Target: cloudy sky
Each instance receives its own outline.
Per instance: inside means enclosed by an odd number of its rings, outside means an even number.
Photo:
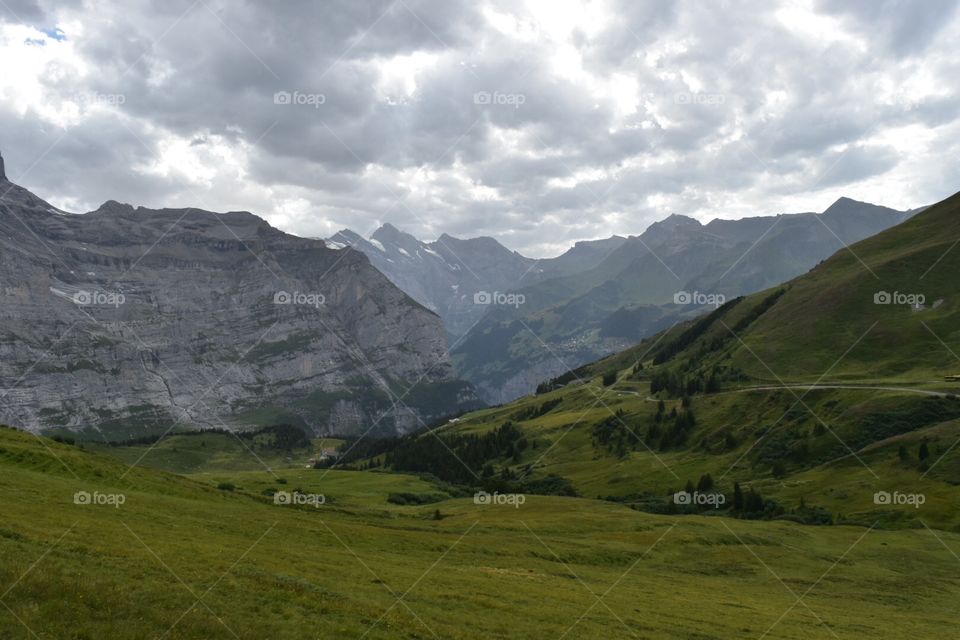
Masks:
[[[505,0],[0,0],[0,145],[10,177],[67,211],[87,212],[109,198],[147,206],[198,206],[219,211],[246,209],[299,236],[327,236],[346,226],[364,234],[388,221],[429,241],[444,232],[459,236],[493,235],[510,247],[533,256],[554,255],[579,239],[639,233],[651,222],[676,212],[704,220],[823,209],[842,194],[903,209],[931,203],[960,189],[960,52],[960,12],[953,0],[804,0],[728,2]]]

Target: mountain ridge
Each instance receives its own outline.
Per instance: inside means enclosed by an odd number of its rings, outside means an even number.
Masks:
[[[690,217],[675,215],[652,225],[640,236],[630,236],[592,269],[520,288],[527,304],[519,308],[501,307],[491,310],[452,352],[459,373],[479,387],[487,401],[496,404],[532,392],[539,381],[621,349],[677,321],[700,314],[705,309],[694,297],[729,298],[767,288],[803,273],[841,247],[904,221],[919,210],[899,211],[846,198],[830,206],[830,223],[823,222],[823,214],[805,213],[746,218],[734,221],[717,218],[705,225]]]
[[[594,241],[580,241],[559,257],[539,260],[527,257],[504,246],[494,238],[487,236],[462,239],[443,233],[435,241],[425,242],[389,223],[385,223],[366,238],[349,229],[342,230],[327,239],[328,246],[339,249],[349,246],[366,254],[374,266],[413,298],[443,318],[452,343],[456,343],[490,308],[474,296],[514,290],[520,282],[534,283],[556,276],[574,272],[596,263],[627,239],[618,236]]]

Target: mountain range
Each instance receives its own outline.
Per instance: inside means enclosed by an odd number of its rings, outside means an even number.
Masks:
[[[214,213],[194,208],[153,210],[110,201],[84,215],[63,212],[0,175],[0,278],[3,283],[0,383],[8,390],[0,402],[3,420],[32,429],[90,429],[107,432],[160,429],[176,424],[211,428],[289,422],[319,433],[404,433],[430,420],[487,402],[495,405],[532,392],[542,381],[627,347],[730,298],[767,288],[807,271],[835,251],[903,221],[915,214],[842,198],[825,211],[703,223],[675,214],[635,236],[580,242],[557,258],[535,260],[508,249],[492,238],[459,239],[445,234],[427,243],[386,223],[367,240],[347,229],[324,241],[293,237],[248,212]]]
[[[484,294],[493,294],[515,290],[520,286],[581,272],[595,267],[612,251],[624,243],[626,238],[615,236],[601,240],[580,242],[559,257],[541,260],[530,258],[508,249],[493,238],[487,237],[460,239],[444,233],[434,242],[424,242],[388,223],[380,227],[368,239],[349,229],[344,229],[327,240],[328,246],[339,249],[349,246],[364,253],[373,265],[415,300],[441,316],[453,341],[467,333],[489,309]]]
[[[822,213],[783,214],[731,220],[717,219],[705,224],[687,216],[673,215],[652,225],[640,235],[579,243],[560,257],[537,261],[508,250],[492,238],[458,239],[443,235],[434,243],[424,243],[388,224],[379,229],[367,241],[352,231],[342,231],[328,241],[336,246],[348,245],[361,251],[393,282],[427,307],[438,310],[453,338],[451,354],[459,375],[474,384],[487,403],[498,404],[532,392],[542,380],[624,348],[683,319],[697,316],[722,300],[767,288],[803,273],[839,249],[902,222],[922,209],[900,211],[842,197]],[[514,293],[514,297],[489,298],[475,305],[474,293],[493,291]]]
[[[398,433],[477,403],[470,385],[456,378],[446,354],[447,342],[441,319],[402,292],[373,267],[361,252],[331,250],[322,242],[285,234],[249,212],[214,213],[195,208],[153,210],[110,201],[82,216],[63,212],[0,175],[0,388],[0,421],[32,430],[92,430],[112,437],[182,427],[230,427],[285,422],[319,433]]]

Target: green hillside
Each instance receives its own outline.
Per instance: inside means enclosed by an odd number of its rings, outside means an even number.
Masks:
[[[0,429],[0,506],[5,518],[0,528],[1,638],[418,638],[561,637],[726,638],[767,635],[774,638],[841,637],[941,637],[952,632],[960,587],[953,552],[960,548],[960,536],[948,532],[870,530],[858,527],[804,527],[786,522],[755,522],[711,517],[650,515],[604,501],[531,495],[522,507],[476,505],[471,498],[446,498],[425,506],[400,506],[387,501],[391,493],[443,493],[435,484],[401,474],[291,469],[279,480],[265,472],[229,472],[191,478],[126,465],[112,458],[8,429]],[[321,507],[277,505],[263,492],[293,488],[326,494]],[[73,503],[77,491],[124,495],[121,506]]]
[[[960,359],[956,354],[960,341],[960,283],[955,276],[960,270],[960,253],[953,250],[960,236],[960,193],[893,228],[842,250],[809,272],[779,288],[749,296],[707,317],[696,340],[670,356],[673,362],[694,360],[699,371],[717,365],[740,370],[754,380],[777,382],[777,378],[814,381],[826,372],[833,379],[903,382],[943,381],[943,376],[960,371]],[[635,362],[648,348],[652,355],[663,354],[695,324],[687,324],[616,356],[609,363]],[[901,303],[877,304],[886,295],[892,300],[897,293]],[[916,310],[908,304],[914,295],[925,303]],[[609,365],[602,361],[587,369],[595,372]],[[764,310],[763,303],[782,291],[773,304]]]

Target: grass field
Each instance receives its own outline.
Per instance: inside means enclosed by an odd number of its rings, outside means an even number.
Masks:
[[[960,583],[960,535],[927,529],[892,531],[848,526],[819,527],[696,516],[655,516],[597,500],[532,496],[520,507],[476,505],[470,497],[405,508],[386,502],[391,491],[436,492],[432,483],[402,474],[283,469],[283,485],[267,471],[222,471],[185,477],[127,465],[102,455],[5,429],[0,430],[0,507],[5,516],[0,532],[0,638],[491,638],[629,638],[853,638],[942,637],[954,632]],[[276,505],[262,490],[299,486],[306,492],[323,492],[329,501],[321,507]],[[73,504],[76,491],[124,494],[123,505]],[[225,480],[236,485],[232,492],[215,488]]]
[[[83,446],[91,451],[110,455],[130,465],[140,465],[177,473],[189,474],[200,471],[237,470],[256,468],[305,466],[308,461],[318,455],[325,449],[338,447],[344,441],[333,438],[314,438],[311,446],[282,451],[269,447],[259,446],[257,442],[244,441],[234,436],[216,432],[211,433],[173,434],[155,443],[119,446],[111,446],[95,441],[84,441]]]

